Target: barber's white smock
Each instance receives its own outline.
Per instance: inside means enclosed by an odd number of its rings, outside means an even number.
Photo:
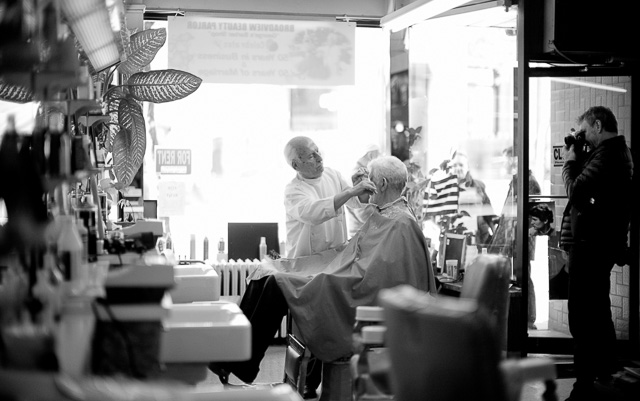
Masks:
[[[334,196],[350,187],[340,173],[326,166],[320,178],[312,179],[307,179],[297,175],[285,188],[286,227],[287,231],[286,258],[294,258],[302,256],[308,256],[343,244],[348,240],[346,220],[344,206],[335,211],[334,206]],[[350,207],[359,207],[363,206],[356,197],[352,197],[347,203]]]

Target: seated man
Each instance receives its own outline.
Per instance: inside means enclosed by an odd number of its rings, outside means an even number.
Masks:
[[[222,383],[227,383],[230,372],[246,383],[252,383],[258,374],[260,362],[288,310],[295,321],[301,337],[313,354],[322,361],[329,362],[351,355],[351,338],[356,306],[376,305],[378,291],[383,288],[390,288],[400,284],[407,284],[435,294],[435,283],[425,239],[412,211],[401,194],[407,182],[407,168],[397,157],[389,156],[376,159],[369,163],[369,179],[376,185],[377,193],[371,195],[370,202],[375,211],[349,242],[341,247],[304,257],[266,262],[250,277],[251,281],[239,305],[252,324],[252,356],[249,361],[210,364],[210,369],[219,376]]]

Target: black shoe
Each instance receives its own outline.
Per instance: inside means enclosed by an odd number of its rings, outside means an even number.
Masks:
[[[221,383],[224,385],[228,384],[229,377],[230,373],[226,370],[221,367],[217,364],[212,362],[208,365],[208,369],[212,371],[213,373],[217,375]]]
[[[598,399],[594,384],[592,381],[576,381],[573,386],[572,390],[569,397],[564,401],[580,401],[587,400],[592,401]]]
[[[315,389],[305,386],[303,394],[303,399],[313,399],[318,397],[318,396]]]

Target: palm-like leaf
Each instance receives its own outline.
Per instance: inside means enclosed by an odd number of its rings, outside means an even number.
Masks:
[[[115,136],[112,149],[114,173],[118,181],[117,189],[122,189],[130,185],[137,172],[142,164],[144,155],[146,148],[146,130],[141,108],[131,99],[126,98],[120,101],[118,113],[118,117],[120,124],[120,128]]]
[[[114,87],[109,90],[105,95],[103,100],[105,104],[105,113],[117,112],[119,108],[120,100],[125,98],[126,94],[122,87]]]
[[[146,131],[145,122],[142,109],[133,99],[128,98],[121,101],[118,113],[119,124],[126,129],[131,132],[131,154],[133,164],[138,168],[142,165],[146,147]]]
[[[119,71],[123,74],[133,74],[140,71],[152,61],[160,48],[165,44],[166,38],[166,28],[150,29],[139,32],[131,36],[130,41],[130,54],[127,55],[127,59],[119,67]]]
[[[26,103],[34,100],[34,95],[32,91],[28,88],[23,86],[10,83],[6,82],[0,77],[0,100],[2,100],[17,103]]]
[[[112,152],[113,158],[113,171],[117,180],[116,188],[121,190],[127,187],[132,181],[137,171],[134,171],[134,167],[130,156],[131,140],[131,134],[123,127],[122,126],[115,138]]]
[[[148,101],[156,103],[161,103],[173,101],[181,99],[191,94],[200,86],[202,79],[187,72],[178,70],[169,69],[137,73],[131,76],[127,82],[129,92],[136,100],[143,101]]]

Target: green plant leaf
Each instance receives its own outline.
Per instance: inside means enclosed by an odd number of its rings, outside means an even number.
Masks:
[[[131,76],[127,82],[129,93],[136,99],[140,101],[148,101],[156,103],[161,103],[173,101],[181,99],[189,95],[197,90],[201,83],[202,79],[187,72],[178,70],[169,69],[137,73]]]
[[[118,118],[120,126],[126,129],[131,136],[129,153],[133,167],[135,168],[134,175],[142,164],[146,148],[146,131],[145,122],[142,109],[131,97],[121,100],[118,112]]]
[[[120,124],[120,128],[114,139],[112,152],[113,158],[113,168],[117,181],[115,188],[122,189],[130,185],[137,172],[142,165],[146,147],[146,132],[144,118],[140,107],[133,99],[127,98],[121,100],[118,112],[118,117]]]
[[[108,131],[109,129],[108,135],[104,144],[105,148],[107,152],[113,152],[113,143],[117,134],[120,130],[120,126],[118,118],[118,112],[117,111],[109,113],[110,119],[108,126]]]
[[[120,73],[125,74],[133,74],[140,71],[152,61],[160,48],[165,44],[166,38],[166,28],[160,28],[158,29],[150,29],[139,32],[131,36],[130,41],[130,52],[127,56],[127,58],[118,68]]]
[[[119,87],[114,87],[109,89],[105,95],[103,101],[106,105],[105,110],[106,113],[117,112],[119,108],[120,100],[125,98],[127,95],[123,87],[117,86]]]
[[[34,95],[32,91],[28,88],[23,86],[10,83],[6,82],[0,76],[0,100],[2,100],[17,103],[26,103],[34,100]]]
[[[135,170],[130,156],[131,140],[131,133],[125,128],[122,126],[114,140],[113,151],[113,171],[117,181],[115,185],[116,189],[121,189],[127,187],[132,181],[137,171]]]

